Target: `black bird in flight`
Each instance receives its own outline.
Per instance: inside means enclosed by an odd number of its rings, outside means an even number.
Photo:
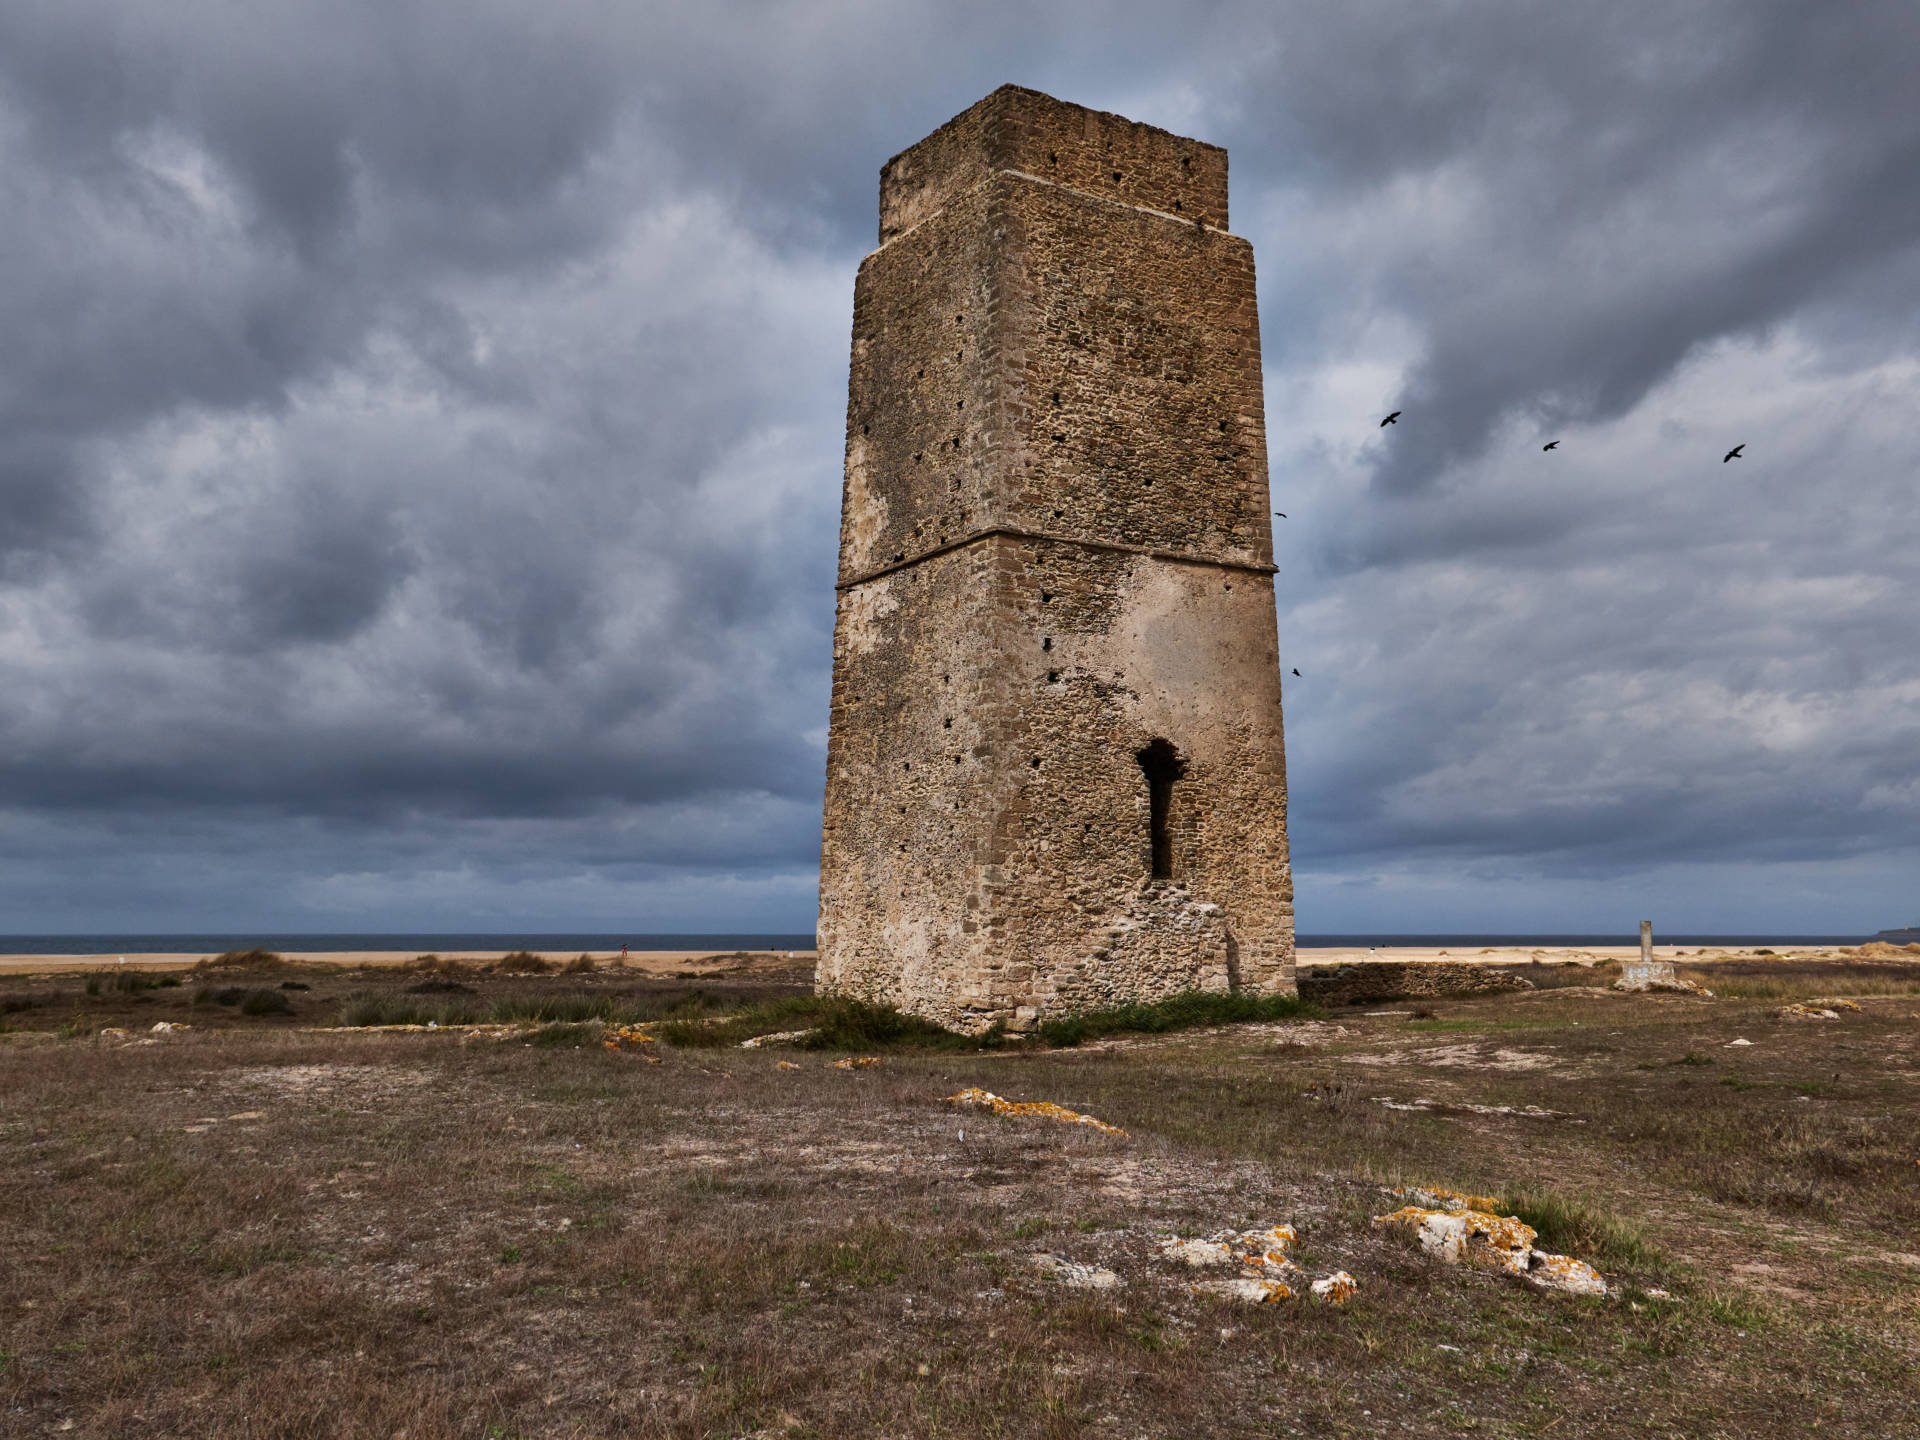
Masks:
[[[1744,449],[1744,442],[1736,446],[1723,457],[1723,464],[1735,458],[1744,458],[1741,453]]]
[[[1381,427],[1391,424],[1396,423],[1402,411],[1396,410],[1384,418],[1380,423]]]
[[[1550,451],[1558,446],[1560,442],[1556,439],[1543,446],[1543,452]]]
[[[1271,512],[1279,518],[1288,518],[1284,512]]]
[[[1297,668],[1293,668],[1292,673],[1295,677],[1299,677],[1301,672]]]

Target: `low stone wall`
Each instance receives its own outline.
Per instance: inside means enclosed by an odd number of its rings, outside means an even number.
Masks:
[[[1534,988],[1529,980],[1505,968],[1453,962],[1371,962],[1360,964],[1305,967],[1296,972],[1300,998],[1326,1007],[1415,998],[1435,998],[1507,992]]]

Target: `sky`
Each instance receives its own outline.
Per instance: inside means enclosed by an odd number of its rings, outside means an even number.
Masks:
[[[1912,0],[1614,0],[1605,6],[1469,3],[566,3],[562,0],[0,0],[0,933],[329,930],[808,931],[814,922],[852,281],[874,239],[879,165],[1006,81],[1228,147],[1234,223],[1258,261],[1283,667],[1298,924],[1302,932],[1588,932],[1857,933],[1920,920],[1920,34]]]

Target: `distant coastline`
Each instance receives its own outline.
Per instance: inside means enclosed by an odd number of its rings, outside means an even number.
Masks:
[[[811,933],[497,932],[331,933],[204,932],[184,934],[139,934],[127,933],[0,935],[0,955],[87,955],[136,954],[209,956],[259,947],[283,953],[320,954],[375,951],[450,955],[521,950],[548,955],[662,952],[813,951],[815,938]],[[1375,948],[1557,948],[1638,945],[1638,933],[1301,933],[1295,938],[1298,949]],[[1655,932],[1657,945],[1738,948],[1775,945],[1857,945],[1872,940],[1920,937],[1920,927],[1871,934],[1720,934]]]
[[[1898,928],[1878,931],[1873,938],[1877,940],[1902,941],[1920,941],[1920,924]]]

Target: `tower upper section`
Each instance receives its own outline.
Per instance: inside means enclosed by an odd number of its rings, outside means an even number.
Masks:
[[[1227,156],[1223,149],[1013,86],[1003,87],[886,164],[881,183],[881,245],[864,260],[856,290],[851,360],[840,584],[848,587],[997,534],[1257,570],[1272,568],[1258,323],[1252,247],[1227,231]]]
[[[879,241],[882,245],[936,213],[954,196],[968,190],[994,172],[1012,171],[1114,201],[1159,211],[1224,230],[1229,227],[1227,151],[1110,113],[1091,110],[1015,85],[1002,86],[920,142],[890,159],[881,170]]]

